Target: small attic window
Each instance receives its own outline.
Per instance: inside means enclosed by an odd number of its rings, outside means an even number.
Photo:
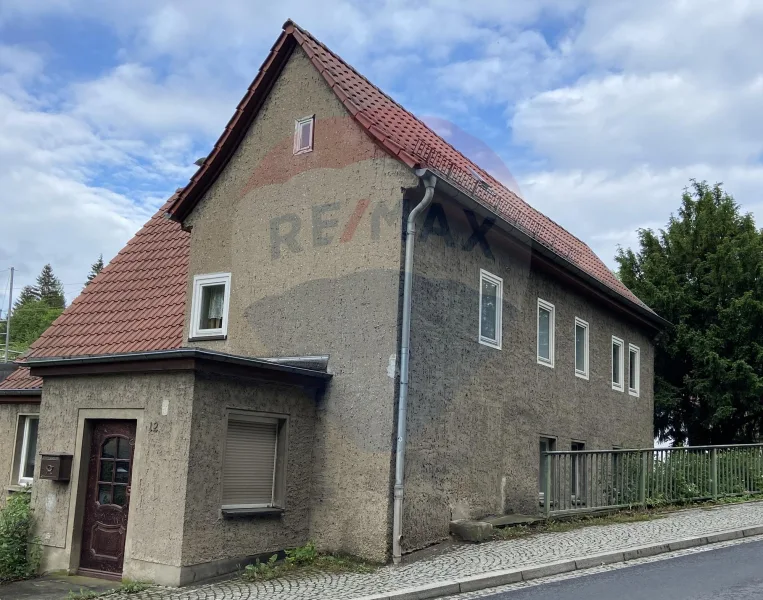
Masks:
[[[294,155],[310,152],[313,150],[314,115],[300,119],[295,122],[294,147]]]

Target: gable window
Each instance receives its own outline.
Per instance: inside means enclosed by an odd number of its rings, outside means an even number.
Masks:
[[[630,395],[638,397],[639,395],[640,379],[640,348],[632,344],[629,344],[629,382],[628,386]]]
[[[286,417],[236,411],[231,411],[228,416],[227,429],[224,455],[223,476],[222,505],[223,512],[235,513],[250,510],[273,508],[282,508],[284,504],[284,479],[286,440]]]
[[[575,320],[575,375],[584,379],[589,379],[589,327],[587,322],[577,318]]]
[[[219,274],[201,275],[195,275],[192,301],[190,338],[218,338],[227,336],[227,326],[231,277],[230,273],[217,273]]]
[[[309,152],[313,150],[314,127],[314,115],[309,116],[295,121],[294,146],[294,155],[296,155]]]
[[[538,301],[537,326],[537,363],[554,368],[555,306],[539,298]]]
[[[623,378],[623,349],[624,345],[623,340],[613,336],[612,339],[612,388],[617,391],[624,391]]]
[[[480,270],[479,343],[501,349],[502,337],[502,279],[484,270]]]
[[[17,440],[17,451],[16,466],[18,477],[16,482],[20,485],[25,485],[32,484],[34,478],[36,461],[37,447],[38,427],[39,419],[37,415],[20,415]]]

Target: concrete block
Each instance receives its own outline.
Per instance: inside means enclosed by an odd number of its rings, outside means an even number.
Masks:
[[[754,527],[746,528],[743,532],[744,537],[751,537],[759,535],[763,535],[763,526]]]
[[[523,570],[522,573],[523,580],[527,581],[528,580],[552,576],[576,570],[576,560],[567,560],[548,564]]]
[[[584,569],[597,567],[603,565],[624,562],[623,552],[611,552],[609,553],[605,553],[589,556],[575,561],[576,569]]]
[[[718,533],[707,536],[707,543],[710,544],[722,542],[742,538],[744,534],[742,530],[732,530]]]
[[[692,538],[688,538],[671,542],[668,544],[670,551],[675,551],[682,550],[699,546],[706,545],[708,541],[703,537],[694,537]]]
[[[461,593],[477,591],[488,588],[517,583],[522,581],[522,572],[520,568],[516,570],[507,570],[482,574],[460,579],[458,581]]]
[[[440,582],[423,586],[408,588],[386,594],[389,600],[423,600],[456,594],[460,592],[459,584],[453,580],[448,582]]]
[[[625,561],[633,560],[638,558],[642,558],[659,555],[670,551],[669,544],[656,544],[636,548],[626,551],[623,554]]]
[[[455,536],[464,541],[477,543],[487,541],[493,538],[493,526],[489,523],[480,521],[462,520],[450,521],[450,533]]]

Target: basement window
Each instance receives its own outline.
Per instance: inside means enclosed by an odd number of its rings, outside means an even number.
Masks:
[[[222,510],[225,515],[237,515],[282,509],[285,503],[284,492],[287,420],[286,416],[240,411],[230,411],[228,415],[223,470]]]
[[[479,321],[479,343],[501,350],[502,338],[502,279],[486,271],[481,269],[480,276]]]
[[[640,348],[632,344],[629,344],[629,395],[639,397],[640,377]]]
[[[231,276],[230,273],[217,273],[219,274],[198,275],[194,277],[194,285],[192,301],[190,338],[223,338],[227,335],[227,331]]]
[[[612,388],[617,391],[624,392],[623,375],[624,377],[623,358],[623,353],[624,343],[622,339],[612,336]]]
[[[295,121],[294,146],[294,155],[310,152],[313,150],[314,130],[315,115],[312,115]]]
[[[16,459],[16,463],[14,471],[18,473],[17,483],[20,485],[31,485],[33,482],[35,471],[37,448],[38,429],[39,419],[37,415],[20,415],[17,432]]]
[[[554,367],[555,309],[554,305],[546,301],[539,298],[538,301],[537,332],[537,361],[539,364],[553,368]]]

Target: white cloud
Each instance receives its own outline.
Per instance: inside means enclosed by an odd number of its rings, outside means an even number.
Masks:
[[[682,192],[692,179],[706,180],[710,183],[722,182],[737,200],[746,199],[743,208],[745,212],[763,211],[763,200],[758,193],[763,186],[763,166],[716,167],[704,164],[695,164],[679,168],[654,168],[643,166],[621,172],[615,172],[602,169],[542,171],[523,175],[519,181],[527,201],[586,242],[611,267],[615,267],[614,256],[618,246],[632,247],[637,244],[637,228],[658,229],[664,227],[670,216],[679,206]]]

